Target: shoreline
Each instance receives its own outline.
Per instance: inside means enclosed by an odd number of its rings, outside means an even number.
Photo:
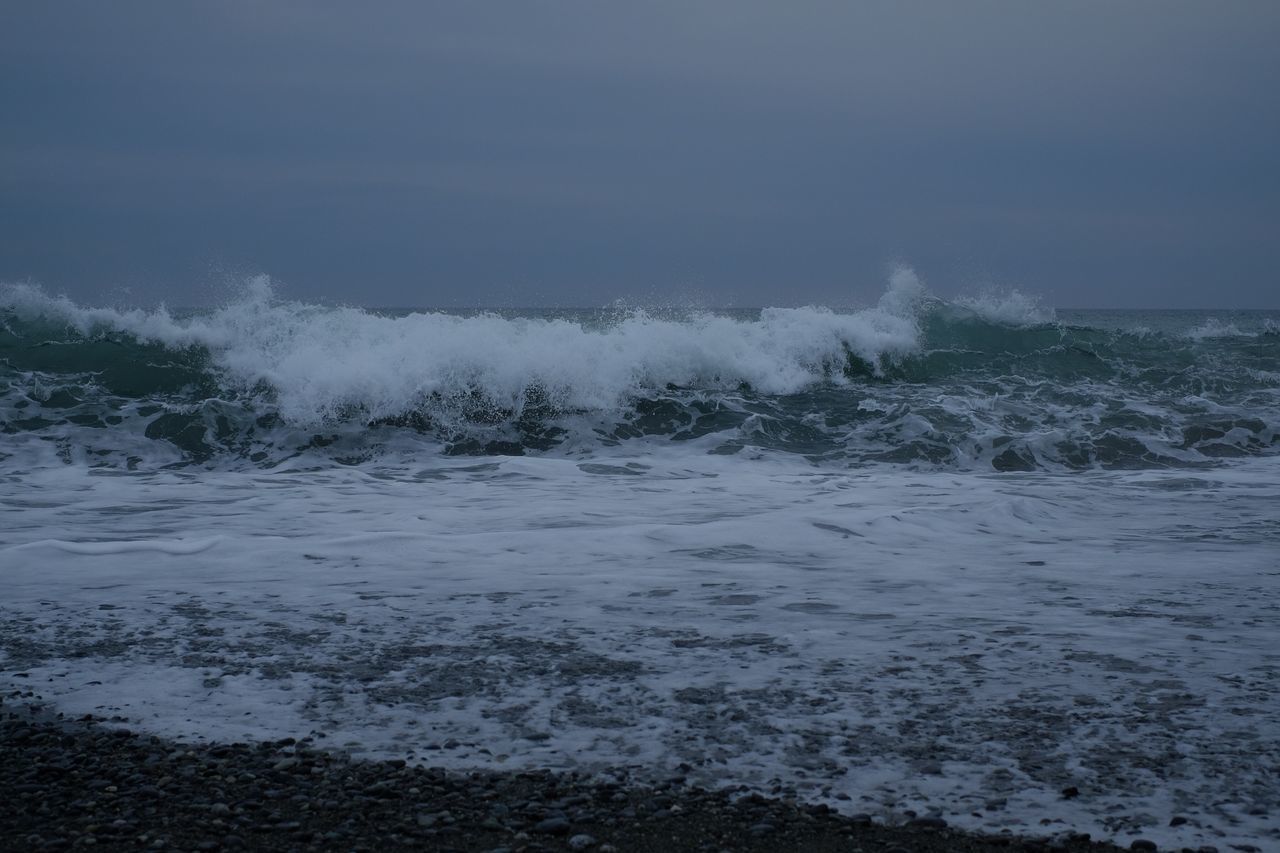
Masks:
[[[89,715],[72,721],[47,709],[35,693],[16,691],[0,699],[0,800],[7,804],[0,819],[0,850],[56,850],[89,847],[106,850],[302,850],[563,851],[670,853],[677,851],[878,851],[882,853],[993,853],[997,851],[1100,853],[1124,849],[1083,835],[1030,838],[982,835],[950,828],[938,818],[918,818],[897,827],[786,799],[686,786],[680,776],[657,784],[613,783],[552,771],[461,772],[410,765],[402,760],[373,761],[354,759],[319,748],[309,738],[247,744],[183,743],[108,725],[107,720]],[[1156,850],[1154,843],[1138,841],[1130,849]]]

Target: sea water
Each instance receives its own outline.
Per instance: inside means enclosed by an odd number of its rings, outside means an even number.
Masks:
[[[28,285],[0,285],[0,688],[34,690],[68,713],[97,712],[167,736],[232,740],[324,733],[324,743],[365,757],[402,756],[449,768],[563,768],[779,791],[896,821],[911,811],[979,830],[1043,834],[1073,830],[1124,840],[1138,835],[1171,845],[1280,843],[1280,312],[1054,311],[1018,293],[943,302],[900,269],[877,305],[860,310],[439,312],[324,306],[282,300],[259,278],[221,308],[197,312],[85,307]]]

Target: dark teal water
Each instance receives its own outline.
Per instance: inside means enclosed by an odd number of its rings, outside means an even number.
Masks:
[[[360,464],[386,455],[560,453],[595,457],[658,442],[704,453],[780,452],[817,465],[892,465],[998,471],[1202,466],[1280,451],[1280,312],[1150,311],[1046,311],[1022,302],[951,304],[916,294],[885,300],[875,308],[844,314],[814,308],[657,316],[635,312],[557,312],[454,315],[421,311],[373,311],[285,303],[260,293],[213,312],[185,315],[83,308],[28,288],[9,286],[0,296],[0,465],[16,468],[55,462],[127,468],[170,465],[217,467],[271,466],[305,455],[320,464]]]

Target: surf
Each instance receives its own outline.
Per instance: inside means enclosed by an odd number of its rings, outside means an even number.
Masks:
[[[1275,452],[1280,408],[1280,344],[1269,318],[1180,317],[1178,326],[1156,312],[1147,317],[1158,327],[1101,325],[1064,315],[1019,291],[942,300],[905,266],[894,271],[877,303],[855,312],[816,306],[731,312],[606,309],[590,312],[386,311],[285,300],[266,277],[251,278],[223,306],[203,312],[81,306],[29,284],[0,285],[0,418],[13,456],[130,467],[158,464],[277,465],[300,456],[356,464],[388,454],[608,453],[632,441],[662,441],[703,452],[736,453],[749,448],[795,454],[814,464],[882,464],[1004,470],[1211,464],[1216,460]]]

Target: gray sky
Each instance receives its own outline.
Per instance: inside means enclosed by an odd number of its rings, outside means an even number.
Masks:
[[[383,305],[599,305],[614,301],[717,305],[866,304],[882,290],[889,264],[909,261],[939,295],[1014,286],[1061,307],[1280,307],[1280,2],[1256,2],[850,2],[348,2],[274,0],[59,2],[7,3],[0,32],[0,280],[35,280],[82,301],[201,303],[221,298],[228,280],[256,271],[272,274],[288,297]]]

